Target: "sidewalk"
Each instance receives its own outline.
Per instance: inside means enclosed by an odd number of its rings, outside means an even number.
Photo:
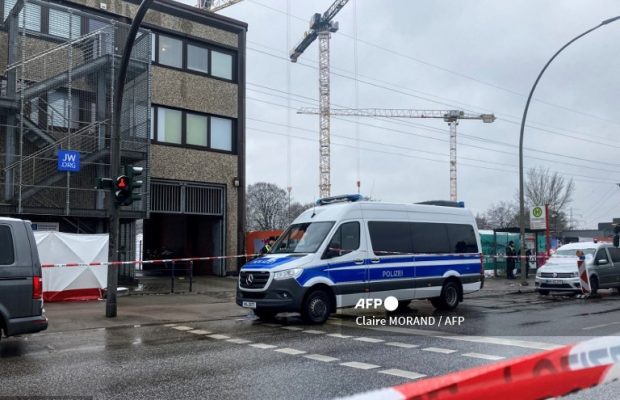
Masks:
[[[130,295],[118,297],[118,307],[117,318],[105,318],[105,300],[49,303],[45,304],[46,314],[49,320],[48,332],[64,332],[77,330],[153,324],[178,323],[205,320],[213,320],[246,316],[250,313],[234,303],[237,277],[225,277],[201,276],[194,278],[193,291],[189,293],[187,284],[175,282],[175,294],[160,294],[169,290],[169,278],[152,279],[139,291],[131,290]],[[530,275],[528,286],[521,286],[520,279],[508,280],[504,278],[487,277],[481,291],[468,295],[468,297],[489,297],[534,292],[534,276]],[[148,290],[159,291],[159,294],[147,294]]]

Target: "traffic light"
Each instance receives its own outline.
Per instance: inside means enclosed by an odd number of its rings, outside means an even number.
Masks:
[[[130,205],[132,202],[131,198],[130,181],[129,177],[125,175],[121,175],[116,178],[115,182],[114,193],[115,201],[117,205]]]
[[[140,193],[140,189],[143,185],[143,180],[136,180],[136,177],[142,175],[144,169],[143,167],[139,167],[127,165],[125,168],[125,175],[128,177],[129,183],[130,198],[129,205],[134,201],[138,201],[142,199],[142,194]]]

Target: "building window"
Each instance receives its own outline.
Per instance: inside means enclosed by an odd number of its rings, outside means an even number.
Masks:
[[[209,61],[208,49],[188,44],[187,47],[187,68],[199,72],[208,73],[209,71],[208,65]]]
[[[177,110],[159,106],[153,106],[151,121],[155,121],[151,126],[151,139],[161,143],[166,143],[196,147],[231,153],[235,152],[235,137],[233,120],[228,118],[207,115],[189,111]]]
[[[169,108],[158,107],[157,118],[157,140],[162,142],[178,144],[182,144],[182,112],[178,110],[168,109]]]
[[[211,70],[212,75],[221,78],[225,79],[232,80],[232,57],[231,55],[215,51],[211,51],[212,72]]]
[[[72,39],[81,36],[81,17],[78,15],[71,14],[67,12],[53,9],[49,9],[49,34],[55,36],[68,39]]]
[[[219,118],[215,117],[211,117],[211,148],[219,150],[232,151],[232,121],[229,119]]]
[[[183,41],[162,35],[158,35],[159,42],[158,46],[159,54],[158,62],[161,64],[170,66],[178,68],[182,68],[183,64]]]
[[[186,128],[187,130],[186,141],[188,145],[204,146],[205,148],[208,144],[208,121],[207,117],[200,115],[191,113],[187,113]]]
[[[41,6],[36,4],[28,3],[20,13],[18,17],[19,21],[19,27],[24,27],[24,18],[23,14],[25,9],[26,14],[25,17],[25,28],[32,31],[41,32]],[[17,0],[4,0],[4,18],[8,17],[10,12],[16,3]]]

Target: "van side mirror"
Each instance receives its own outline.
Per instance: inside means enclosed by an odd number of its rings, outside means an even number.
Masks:
[[[600,259],[596,261],[596,265],[605,265],[609,263],[610,262],[606,259]]]
[[[328,259],[340,256],[340,250],[335,248],[329,247],[328,247],[325,252],[323,259]]]

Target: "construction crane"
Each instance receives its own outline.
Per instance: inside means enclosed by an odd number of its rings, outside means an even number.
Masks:
[[[227,7],[238,3],[243,0],[199,0],[196,6],[201,9],[205,9],[212,12],[216,12],[221,10]]]
[[[320,110],[318,113],[320,117],[320,160],[319,164],[320,176],[320,182],[319,186],[321,198],[329,197],[331,189],[330,178],[330,80],[329,44],[330,33],[336,32],[339,26],[337,22],[332,21],[335,16],[346,4],[349,0],[336,0],[323,14],[315,13],[310,20],[310,30],[304,33],[304,37],[296,47],[291,50],[290,56],[291,62],[296,62],[298,58],[318,36],[319,42],[319,104]]]
[[[458,110],[422,110],[400,109],[386,109],[368,108],[366,109],[332,109],[327,112],[331,115],[346,116],[373,117],[408,118],[427,118],[442,119],[449,124],[450,132],[450,201],[457,201],[457,185],[456,130],[459,120],[481,120],[485,123],[492,123],[495,119],[494,114],[480,114],[468,113]],[[322,115],[323,110],[314,108],[303,108],[297,111],[298,114],[317,114]]]

